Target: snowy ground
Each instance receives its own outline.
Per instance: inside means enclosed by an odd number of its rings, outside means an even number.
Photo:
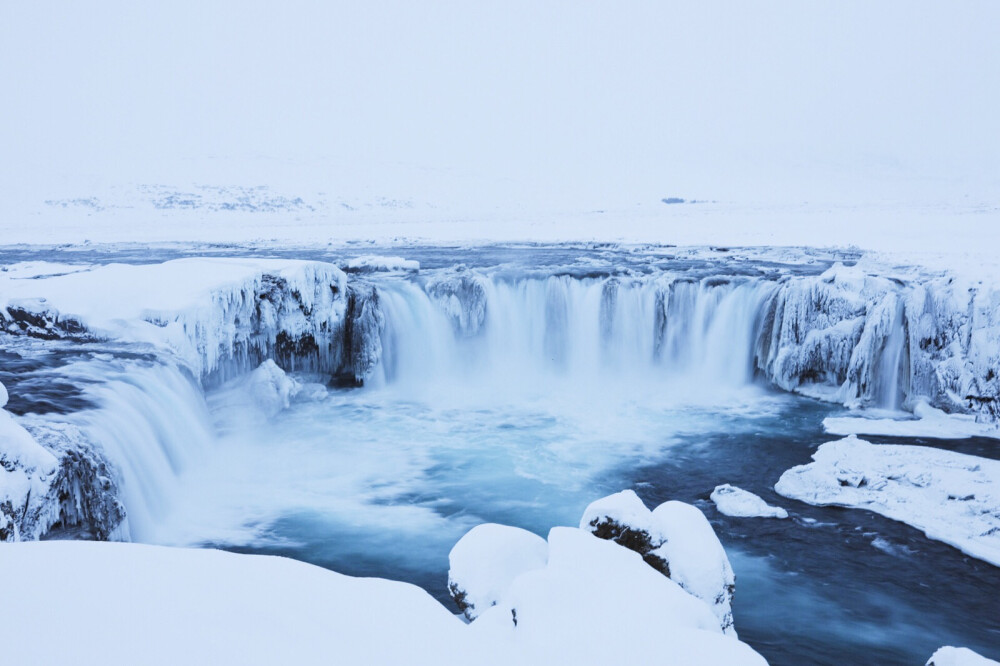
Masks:
[[[416,586],[374,578],[353,578],[284,558],[231,554],[208,549],[197,550],[89,542],[8,543],[0,551],[0,569],[19,572],[4,581],[5,603],[0,605],[0,622],[14,639],[4,646],[4,658],[13,664],[199,663],[290,664],[330,660],[354,664],[441,664],[462,655],[479,663],[608,663],[621,654],[623,644],[640,654],[653,654],[683,664],[766,664],[764,660],[746,645],[721,633],[709,608],[649,567],[632,552],[572,528],[555,528],[549,535],[546,566],[514,579],[503,605],[490,608],[469,627]]]
[[[782,475],[774,489],[781,495],[816,505],[834,505],[866,509],[908,524],[923,531],[928,537],[945,542],[972,556],[1000,566],[1000,462],[928,447],[903,445],[876,445],[851,436],[845,439],[821,445],[813,456],[814,462],[791,469]]]
[[[978,422],[972,415],[946,414],[923,403],[918,403],[914,408],[914,418],[828,417],[823,422],[824,429],[831,434],[846,436],[851,435],[871,435],[949,439],[958,439],[972,437],[982,437],[1000,439],[1000,427],[996,424]]]

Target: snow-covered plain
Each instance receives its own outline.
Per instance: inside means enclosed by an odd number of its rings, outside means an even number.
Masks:
[[[1000,462],[923,446],[872,444],[853,436],[821,445],[813,456],[814,462],[791,469],[782,474],[774,489],[783,496],[818,505],[833,505],[866,509],[908,524],[922,531],[930,538],[945,542],[972,556],[1000,566]]]

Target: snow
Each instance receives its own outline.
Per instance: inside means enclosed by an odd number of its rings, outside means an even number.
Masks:
[[[546,566],[548,555],[548,546],[545,539],[523,529],[495,524],[483,524],[472,529],[456,543],[449,555],[449,589],[467,618],[472,621],[486,610],[500,601],[504,592],[520,574]]]
[[[783,473],[774,489],[783,496],[816,505],[832,505],[866,509],[912,526],[924,532],[927,537],[947,543],[972,556],[1000,566],[1000,462],[929,447],[904,445],[875,445],[853,436],[823,444],[812,456],[814,462],[793,468]]]
[[[353,272],[398,271],[418,271],[420,267],[420,263],[415,260],[408,260],[401,257],[396,257],[373,255],[366,255],[364,256],[354,257],[347,262],[347,268]]]
[[[946,646],[936,650],[925,666],[998,666],[999,662],[986,658],[967,648],[961,647]]]
[[[580,528],[638,552],[649,565],[679,584],[682,588],[711,607],[724,633],[736,636],[731,606],[735,583],[735,576],[724,549],[704,514],[694,506],[670,500],[650,511],[633,490],[625,490],[590,503],[580,520]]]
[[[860,417],[828,417],[823,420],[823,427],[826,432],[836,435],[872,435],[921,438],[958,439],[973,437],[983,437],[1000,439],[1000,428],[998,424],[978,422],[974,416],[961,414],[948,414],[921,401],[915,406],[913,414],[916,418],[899,419]]]
[[[709,608],[645,565],[636,554],[572,528],[555,528],[549,533],[547,566],[519,575],[512,583],[502,605],[492,607],[468,626],[414,585],[372,578],[353,578],[285,558],[235,554],[209,549],[180,549],[140,545],[66,541],[8,544],[0,550],[0,569],[20,573],[4,579],[4,597],[18,602],[0,604],[0,624],[19,639],[5,647],[4,657],[12,663],[163,663],[314,663],[335,657],[341,663],[390,664],[441,664],[464,654],[482,664],[553,663],[554,658],[576,664],[612,663],[624,648],[685,664],[759,665],[767,663],[746,644],[721,634]]]
[[[718,510],[723,514],[734,517],[759,517],[784,519],[789,516],[785,509],[767,504],[762,498],[750,492],[728,484],[724,484],[716,487],[711,494],[710,498],[715,504]]]

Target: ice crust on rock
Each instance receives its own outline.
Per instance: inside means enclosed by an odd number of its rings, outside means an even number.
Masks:
[[[1000,666],[1000,662],[986,658],[967,648],[961,647],[945,646],[937,650],[928,661],[925,666]]]
[[[225,379],[252,369],[269,357],[291,369],[332,370],[342,364],[339,341],[346,305],[346,275],[333,265],[308,261],[199,258],[171,260],[160,264],[142,265],[111,264],[89,268],[67,267],[66,272],[51,274],[51,266],[35,279],[27,268],[0,275],[0,327],[8,332],[47,337],[71,337],[77,335],[151,345],[180,357],[197,377]]]
[[[924,446],[872,444],[853,436],[823,444],[812,456],[814,462],[793,468],[783,473],[774,489],[783,496],[816,505],[831,505],[866,509],[912,526],[924,532],[927,537],[947,543],[972,556],[1000,566],[1000,462]]]
[[[392,256],[370,255],[363,255],[348,260],[346,267],[347,271],[359,273],[368,272],[413,271],[417,271],[421,268],[419,261],[406,259],[401,257]]]
[[[625,490],[593,502],[586,508],[580,523],[581,529],[637,552],[650,566],[677,583],[690,594],[703,601],[712,609],[722,630],[727,634],[736,635],[732,612],[732,598],[735,591],[735,576],[724,549],[704,514],[694,506],[676,501],[665,502],[651,512],[633,490]]]
[[[784,519],[788,517],[787,511],[780,507],[769,505],[760,497],[750,492],[728,484],[724,484],[716,487],[711,494],[710,498],[721,513],[734,517],[759,517]]]
[[[78,429],[65,425],[35,423],[30,419],[19,419],[0,407],[0,541],[36,540],[57,526],[78,532],[92,539],[128,539],[128,528],[113,471],[102,453],[85,442]],[[6,388],[0,396],[6,404]],[[30,432],[21,422],[31,427]]]
[[[468,620],[473,620],[486,610],[499,602],[504,592],[520,574],[546,566],[548,555],[548,545],[545,539],[523,529],[495,524],[483,524],[472,529],[456,543],[449,555],[449,574],[448,587],[453,599]]]

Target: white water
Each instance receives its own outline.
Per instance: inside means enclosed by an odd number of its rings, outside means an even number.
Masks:
[[[471,336],[455,330],[448,312],[412,280],[387,277],[376,282],[385,322],[380,334],[381,362],[362,391],[331,391],[323,401],[300,405],[268,424],[238,401],[213,400],[214,426],[199,387],[173,364],[96,360],[66,369],[102,408],[73,416],[119,468],[133,539],[156,541],[249,543],[261,538],[280,517],[304,511],[340,516],[337,520],[420,525],[438,520],[433,502],[400,500],[410,495],[426,495],[437,484],[420,481],[449,453],[459,459],[468,450],[466,474],[516,487],[525,479],[541,484],[540,498],[554,485],[562,492],[583,492],[589,480],[606,469],[660,457],[674,435],[707,427],[704,419],[752,413],[776,399],[754,384],[754,352],[766,303],[779,286],[771,281],[740,278],[715,283],[643,278],[579,279],[564,276],[533,279],[484,279],[487,312],[480,331]],[[901,301],[879,362],[877,399],[898,408],[901,394],[897,389],[905,342]],[[239,387],[239,378],[218,395]]]

